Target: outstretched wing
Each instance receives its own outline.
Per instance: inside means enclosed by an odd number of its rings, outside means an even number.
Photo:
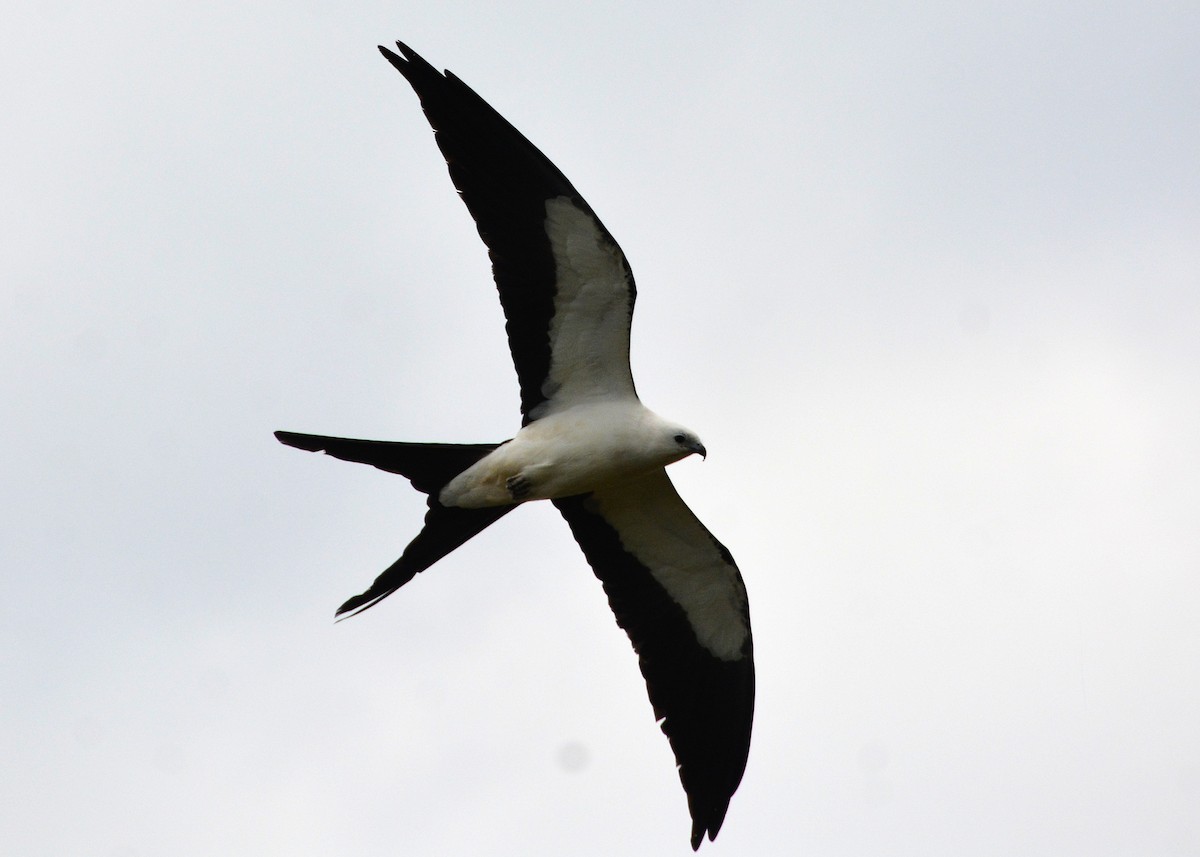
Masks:
[[[582,496],[553,501],[567,521],[607,595],[619,625],[627,632],[638,656],[654,712],[674,751],[693,822],[691,844],[697,849],[706,832],[711,840],[720,828],[732,796],[742,777],[749,749],[754,701],[753,653],[746,590],[732,557],[684,504],[663,469],[637,481]]]
[[[506,319],[509,344],[520,385],[522,411],[525,424],[562,407],[591,398],[635,395],[629,364],[629,331],[635,296],[634,278],[621,250],[589,206],[557,167],[515,128],[455,75],[438,71],[403,43],[396,43],[402,56],[380,46],[381,52],[409,82],[418,95],[450,173],[486,244]]]

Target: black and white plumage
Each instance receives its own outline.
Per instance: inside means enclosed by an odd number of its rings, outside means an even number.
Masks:
[[[754,673],[746,590],[732,557],[683,503],[664,470],[666,465],[705,450],[695,434],[646,410],[636,395],[628,361],[630,323],[636,294],[631,270],[615,241],[567,178],[517,130],[452,73],[441,73],[402,43],[398,53],[379,48],[415,89],[458,189],[490,254],[520,388],[523,427],[505,443],[470,445],[394,443],[276,432],[282,443],[403,474],[429,498],[424,527],[396,561],[367,590],[339,607],[339,616],[367,609],[523,502],[549,498],[560,510],[604,589],[617,620],[633,642],[655,714],[675,753],[693,821],[691,845],[716,836],[746,765],[753,713]]]

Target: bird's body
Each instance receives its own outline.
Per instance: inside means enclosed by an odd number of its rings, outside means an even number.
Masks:
[[[666,421],[642,405],[636,398],[622,398],[611,401],[590,401],[557,411],[524,426],[516,436],[452,479],[437,495],[443,506],[470,508],[505,505],[516,502],[564,498],[584,494],[642,476],[704,449],[691,432]]]
[[[441,74],[405,45],[397,43],[401,54],[380,50],[417,92],[453,179],[489,252],[520,386],[523,426],[511,440],[498,444],[434,444],[360,440],[277,431],[280,442],[401,474],[429,498],[423,529],[366,591],[341,605],[339,616],[371,607],[525,501],[550,500],[559,509],[601,583],[618,622],[633,643],[654,711],[674,750],[693,821],[691,846],[717,834],[746,765],[754,706],[753,648],[745,587],[733,558],[683,503],[663,468],[693,453],[707,454],[696,435],[644,408],[636,393],[628,361],[630,324],[636,295],[632,273],[622,251],[585,201],[554,164],[474,92],[450,73]]]

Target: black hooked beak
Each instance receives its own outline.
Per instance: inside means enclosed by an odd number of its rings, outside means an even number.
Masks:
[[[702,460],[706,459],[707,453],[706,449],[703,444],[697,441],[688,445],[688,448],[694,453],[701,454]]]

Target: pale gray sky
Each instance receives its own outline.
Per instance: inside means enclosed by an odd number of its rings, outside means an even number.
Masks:
[[[551,507],[521,509],[365,615],[334,626],[333,609],[391,562],[419,527],[424,502],[401,478],[278,446],[272,429],[412,440],[498,441],[518,427],[516,388],[484,249],[453,190],[413,93],[374,48],[398,38],[467,81],[559,163],[621,242],[639,279],[633,370],[647,404],[699,430],[711,455],[671,469],[684,497],[738,559],[750,590],[760,684],[756,733],[746,777],[711,853],[832,857],[875,855],[1197,855],[1200,846],[1200,276],[1200,8],[1193,3],[738,3],[517,3],[489,4],[46,4],[6,11],[0,150],[0,443],[0,569],[0,842],[22,857],[689,854],[687,807],[629,647],[564,524]]]

